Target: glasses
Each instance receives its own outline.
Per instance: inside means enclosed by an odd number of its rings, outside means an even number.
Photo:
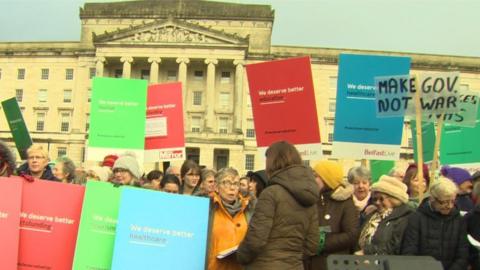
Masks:
[[[452,205],[453,207],[455,204],[455,200],[439,200],[439,199],[432,196],[432,197],[439,205],[443,207]]]
[[[222,181],[221,184],[225,186],[227,188],[239,188],[240,186],[240,182],[236,181],[238,182],[233,182],[226,180]]]

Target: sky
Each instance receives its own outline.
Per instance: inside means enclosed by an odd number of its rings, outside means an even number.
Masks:
[[[270,4],[275,10],[275,19],[272,37],[272,45],[287,45],[330,48],[358,49],[432,54],[480,57],[480,0],[475,0],[224,0],[223,2],[258,4]],[[116,0],[0,0],[0,42],[17,41],[78,41],[80,37],[79,7],[86,2],[111,2]]]

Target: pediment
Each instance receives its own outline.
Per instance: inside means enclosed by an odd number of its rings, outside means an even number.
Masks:
[[[130,27],[98,35],[94,34],[93,39],[94,43],[102,43],[113,44],[117,43],[124,44],[179,44],[202,45],[248,45],[248,38],[243,38],[236,35],[229,34],[222,31],[215,30],[194,24],[178,20],[168,19]]]

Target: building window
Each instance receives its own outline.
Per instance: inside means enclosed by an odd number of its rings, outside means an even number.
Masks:
[[[89,114],[86,115],[86,120],[85,131],[88,132],[89,130],[89,124],[90,126],[89,119]]]
[[[231,77],[231,72],[227,71],[222,71],[221,73],[221,77],[220,82],[223,83],[230,83]]]
[[[177,79],[177,71],[173,70],[168,70],[167,73],[167,80],[170,81],[176,81]]]
[[[47,89],[40,89],[38,92],[38,102],[43,103],[47,102],[48,95],[47,93]]]
[[[74,72],[74,70],[70,68],[68,68],[67,70],[66,68],[66,73],[65,73],[66,75],[65,76],[66,80],[73,80]]]
[[[66,103],[71,103],[72,101],[72,90],[68,89],[65,89],[63,93],[63,102]]]
[[[96,68],[90,68],[89,71],[89,78],[91,79],[95,77],[96,75]]]
[[[329,88],[332,90],[336,90],[337,88],[337,83],[338,77],[336,76],[330,76],[329,79]]]
[[[245,157],[245,170],[252,171],[254,170],[254,166],[255,156],[254,154],[246,154]]]
[[[122,78],[123,74],[123,70],[121,69],[116,69],[114,72],[114,77],[117,78]]]
[[[328,133],[328,142],[333,142],[333,133]]]
[[[69,131],[70,117],[70,113],[61,113],[61,124],[60,131],[63,132],[67,132]]]
[[[45,113],[43,112],[39,113],[37,113],[36,130],[37,131],[42,131],[44,130],[45,122]]]
[[[220,117],[219,120],[219,133],[224,134],[228,133],[228,118],[226,117]]]
[[[16,96],[17,102],[22,102],[23,100],[23,89],[16,89]]]
[[[17,70],[17,79],[20,80],[24,80],[25,78],[25,76],[26,72],[24,68],[21,68]]]
[[[197,80],[202,80],[204,75],[204,72],[201,70],[195,70],[194,73],[194,78]]]
[[[91,101],[92,92],[91,88],[88,88],[87,93],[87,102],[90,103]]]
[[[336,102],[334,101],[330,101],[329,104],[329,112],[330,112],[334,113],[336,109]]]
[[[193,105],[197,105],[198,106],[202,105],[202,92],[200,91],[194,91],[193,94]]]
[[[141,78],[142,80],[146,80],[149,81],[150,79],[150,70],[148,70],[142,69],[141,72]]]
[[[247,104],[247,108],[251,108],[252,107],[251,102],[251,97],[249,93],[247,93],[247,97],[246,102]]]
[[[226,92],[223,92],[219,94],[219,106],[222,107],[228,107],[230,104],[230,93]]]
[[[57,158],[60,157],[67,156],[67,148],[65,147],[58,147],[57,150]]]
[[[254,138],[255,136],[255,131],[254,127],[253,120],[249,120],[251,119],[247,120],[247,124],[246,135],[247,138]]]
[[[191,131],[194,132],[200,132],[201,130],[201,117],[197,116],[193,116],[191,120]]]
[[[48,80],[49,78],[49,70],[48,68],[44,68],[42,69],[41,70],[41,80]]]

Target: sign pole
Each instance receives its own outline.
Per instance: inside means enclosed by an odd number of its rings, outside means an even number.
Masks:
[[[423,170],[423,153],[422,130],[422,111],[420,97],[420,92],[421,90],[419,86],[419,77],[415,74],[415,86],[416,90],[415,97],[416,124],[416,128],[417,150],[417,177],[420,183],[424,180]],[[423,190],[420,190],[419,195],[419,201],[421,202],[423,199]]]
[[[441,137],[444,120],[444,113],[442,113],[440,119],[438,119],[437,126],[435,144],[434,148],[432,165],[430,175],[431,175],[430,179],[430,186],[435,180],[436,171],[437,171],[439,167],[439,156]]]

